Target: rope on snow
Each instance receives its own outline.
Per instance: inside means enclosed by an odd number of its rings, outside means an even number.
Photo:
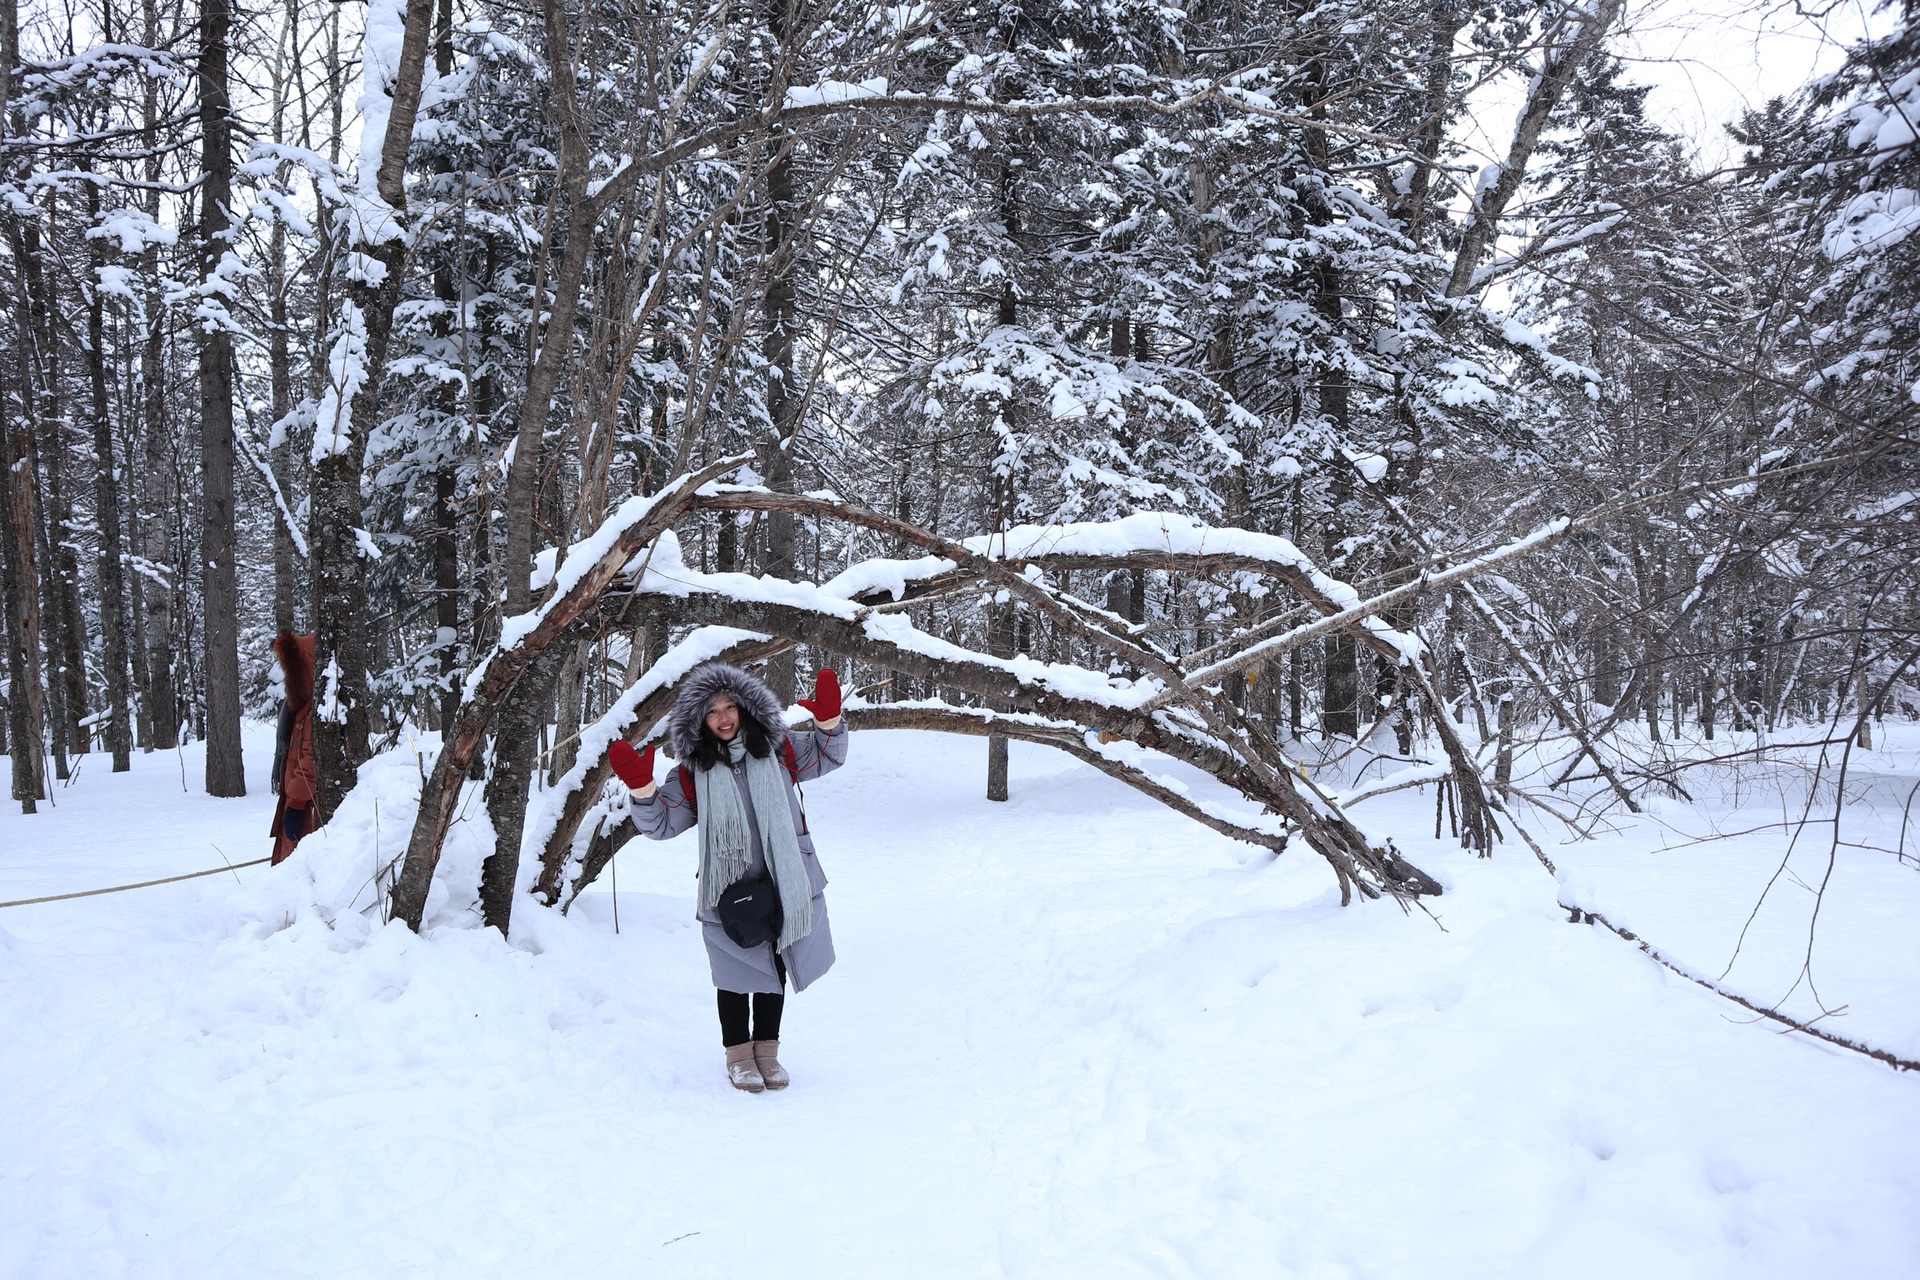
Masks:
[[[263,864],[271,861],[271,857],[263,857],[238,864],[227,864],[220,867],[136,883],[5,902],[0,902],[0,909],[94,896],[154,886],[196,878]]]

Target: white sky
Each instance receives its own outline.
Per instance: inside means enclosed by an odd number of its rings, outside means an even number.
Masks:
[[[1629,6],[1624,30],[1613,46],[1628,61],[1632,79],[1655,86],[1648,100],[1649,115],[1660,125],[1695,139],[1703,160],[1716,164],[1730,158],[1732,149],[1722,127],[1748,106],[1761,107],[1771,97],[1788,95],[1812,77],[1838,68],[1847,46],[1868,32],[1873,7],[1869,0],[1775,0],[1758,6],[1723,0],[1689,4],[1676,0],[1650,0]]]
[[[1630,0],[1620,26],[1608,36],[1608,48],[1627,64],[1629,81],[1654,86],[1646,105],[1652,122],[1693,140],[1703,166],[1730,164],[1736,152],[1723,127],[1749,106],[1760,108],[1771,98],[1790,95],[1813,77],[1839,68],[1847,47],[1871,30],[1886,30],[1893,20],[1889,14],[1874,15],[1874,0]],[[1506,155],[1525,86],[1519,78],[1511,76],[1482,87],[1468,110],[1472,122],[1463,138],[1474,159],[1487,163]]]

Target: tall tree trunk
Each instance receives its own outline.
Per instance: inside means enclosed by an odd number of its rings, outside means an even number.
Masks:
[[[108,397],[106,369],[104,303],[99,286],[106,253],[105,241],[97,236],[89,241],[93,277],[87,288],[89,365],[95,468],[96,519],[99,539],[99,604],[108,707],[111,717],[105,734],[115,773],[129,771],[132,745],[128,689],[128,657],[120,491]],[[99,209],[98,187],[89,181],[86,185],[90,221],[97,220]]]
[[[986,797],[989,801],[1004,802],[1010,797],[1010,771],[1009,740],[1004,734],[991,734],[988,739],[988,759]],[[990,604],[988,619],[988,652],[997,657],[1011,657],[1014,652],[1014,607],[1011,602]]]
[[[448,382],[439,394],[443,429],[448,431],[434,477],[434,514],[433,577],[435,593],[435,677],[441,682],[437,720],[443,730],[452,723],[461,701],[458,680],[460,670],[459,635],[461,588],[458,551],[459,521],[455,508],[458,454],[461,434],[460,391]],[[435,328],[444,343],[453,343],[451,316],[460,303],[453,258],[466,250],[458,235],[451,238],[434,273],[435,297],[442,303]],[[452,74],[454,63],[452,0],[438,0],[434,52],[436,74],[444,77]],[[443,156],[438,166],[442,173],[452,173],[451,159]]]
[[[23,478],[31,525],[21,533],[35,560],[38,595],[34,629],[39,638],[44,691],[39,722],[52,757],[55,778],[64,781],[70,776],[68,756],[67,652],[60,558],[52,530],[60,526],[56,514],[49,510],[48,495],[42,481],[42,448],[35,429],[52,427],[51,437],[58,443],[58,404],[47,394],[51,357],[46,348],[48,308],[38,226],[18,219],[17,261],[21,262],[26,295],[20,313],[21,388],[24,411],[15,462]]]
[[[1390,202],[1390,212],[1400,220],[1404,233],[1418,242],[1428,218],[1433,175],[1441,165],[1447,118],[1454,106],[1455,44],[1469,13],[1468,7],[1459,0],[1432,0],[1429,9],[1429,37],[1422,117],[1414,132],[1413,167],[1403,192],[1396,192],[1397,198]]]
[[[763,355],[766,361],[768,434],[755,442],[764,484],[777,492],[795,491],[793,456],[804,400],[796,366],[797,297],[800,256],[795,238],[796,225],[792,151],[796,140],[776,123],[769,140],[770,160],[766,182],[765,252],[769,266],[763,304]],[[795,577],[795,519],[790,512],[767,512],[765,555],[760,572],[787,581]],[[776,58],[775,78],[783,83],[791,66],[791,26],[787,0],[765,0],[763,12]],[[795,653],[789,648],[769,658],[765,671],[766,680],[784,706],[795,699]]]
[[[1340,576],[1351,524],[1352,467],[1336,452],[1349,441],[1351,428],[1351,385],[1345,366],[1331,361],[1319,373],[1318,397],[1321,414],[1332,430],[1337,450],[1330,462],[1330,510],[1322,526],[1322,551],[1329,570]],[[1359,730],[1359,683],[1358,646],[1346,632],[1330,635],[1323,644],[1322,734],[1327,737],[1357,738]],[[1346,284],[1341,266],[1332,258],[1333,248],[1325,247],[1313,263],[1314,306],[1333,333],[1345,331],[1344,291]],[[1333,90],[1327,81],[1325,53],[1313,60],[1307,90],[1315,120],[1324,116],[1323,102]],[[1324,171],[1331,163],[1326,129],[1314,125],[1304,130],[1305,148],[1315,168]],[[1315,190],[1305,203],[1308,220],[1318,226],[1330,223],[1333,215],[1323,195]]]
[[[274,511],[272,521],[273,573],[273,627],[276,632],[292,631],[296,628],[298,578],[290,519],[293,515],[291,452],[291,421],[293,409],[290,327],[286,296],[285,227],[276,220],[270,238],[269,288],[271,292],[269,328],[269,356],[273,425],[268,447],[271,470],[286,511]]]
[[[141,361],[143,471],[145,508],[142,521],[143,557],[157,574],[171,563],[168,516],[177,495],[168,448],[169,421],[166,414],[164,309],[156,274],[146,300],[146,332]],[[173,749],[180,741],[179,701],[174,679],[173,656],[173,585],[148,574],[141,588],[149,697],[147,714],[151,724],[150,746],[162,750]]]
[[[273,627],[276,632],[292,631],[295,626],[296,565],[293,538],[289,522],[293,515],[290,456],[290,431],[293,406],[291,340],[287,302],[286,231],[284,221],[276,215],[270,232],[268,251],[269,328],[268,343],[272,424],[268,446],[269,466],[285,510],[272,513],[273,581]],[[296,4],[287,4],[282,36],[272,75],[273,110],[271,132],[276,141],[286,140],[287,68],[284,55],[290,40],[297,42]],[[278,778],[269,784],[277,789]]]
[[[20,341],[0,423],[1,490],[5,499],[5,525],[0,549],[5,557],[4,599],[10,688],[9,707],[13,798],[21,802],[24,814],[36,812],[36,801],[45,798],[44,756],[45,708],[41,669],[41,646],[37,557],[34,535],[33,489],[27,464],[29,453],[25,446],[30,409],[30,373],[25,343]],[[5,19],[12,18],[11,0],[6,0]],[[24,317],[24,306],[15,310]]]
[[[293,532],[294,503],[290,454],[293,405],[291,334],[287,302],[287,238],[285,221],[276,215],[270,232],[268,254],[270,395],[273,424],[268,444],[269,465],[285,511],[274,511],[272,523],[274,584],[273,627],[276,632],[294,631],[297,617],[295,598],[298,591]],[[299,47],[297,0],[287,0],[281,37],[272,72],[273,115],[270,130],[275,141],[286,141],[289,66],[286,53]],[[276,790],[280,782],[276,777],[269,783]]]
[[[29,349],[31,319],[25,297],[15,297],[14,361],[0,403],[0,556],[4,557],[4,577],[0,579],[0,605],[4,605],[10,693],[8,703],[12,797],[21,803],[23,813],[32,814],[47,791],[43,763],[45,711],[40,662],[41,646],[33,484],[29,469],[33,380]],[[14,68],[19,62],[17,0],[0,0],[0,135],[16,136],[24,132],[24,121],[11,109]],[[10,205],[0,204],[0,218],[18,263],[24,248],[18,212]],[[13,178],[10,152],[0,151],[1,177]]]
[[[198,338],[201,492],[199,542],[203,605],[202,639],[206,740],[205,786],[209,796],[239,797],[246,793],[242,754],[234,497],[233,348],[225,323],[202,321]],[[197,75],[202,148],[201,213],[199,231],[201,285],[205,304],[220,308],[225,301],[218,271],[228,247],[233,163],[228,73],[231,0],[201,0]]]
[[[45,662],[47,731],[58,780],[69,778],[69,751],[84,755],[87,740],[79,722],[85,713],[84,669],[73,636],[77,611],[77,565],[66,534],[73,521],[64,490],[65,421],[58,357],[58,304],[44,266],[44,242],[38,221],[18,217],[13,223],[18,235],[14,247],[24,289],[19,342],[28,362],[23,366],[26,421],[24,466],[34,491],[34,545],[39,567],[41,635]]]
[[[986,798],[991,801],[1006,801],[1009,797],[1009,742],[1004,734],[989,734],[988,739]],[[989,606],[988,629],[988,652],[999,657],[1011,657],[1013,650],[1012,604],[1008,602]],[[996,469],[994,473],[994,527],[1003,534],[1010,525],[1013,502],[1013,477]],[[1000,209],[1005,234],[1011,240],[1017,232],[1019,211],[1015,196],[1012,164],[1006,164],[1001,171]],[[1010,278],[1003,284],[998,301],[996,320],[1001,327],[1010,327],[1017,321],[1017,294]]]
[[[600,207],[587,191],[591,155],[578,95],[573,48],[563,0],[541,0],[551,91],[549,102],[558,141],[558,181],[565,220],[565,236],[553,268],[551,288],[543,306],[536,295],[534,325],[543,309],[547,318],[530,346],[537,344],[517,422],[514,454],[507,478],[507,524],[503,568],[506,615],[525,614],[532,606],[530,575],[534,550],[535,508],[549,411],[563,365],[571,352],[574,323]],[[524,675],[494,725],[493,771],[487,790],[489,812],[494,815],[496,847],[483,863],[481,897],[485,922],[507,933],[540,715],[551,692],[551,667]]]
[[[59,696],[54,738],[59,777],[68,778],[68,756],[84,756],[90,748],[90,733],[84,723],[89,713],[85,662],[86,640],[85,617],[80,601],[79,566],[72,534],[76,523],[67,477],[69,458],[69,421],[58,357],[58,321],[50,289],[44,283],[38,288],[47,289],[44,384],[46,392],[40,413],[47,440],[39,452],[46,483],[41,531],[49,574],[44,580],[46,614],[58,624],[48,629],[49,655]]]
[[[356,781],[359,764],[367,757],[372,723],[368,680],[370,619],[366,607],[362,539],[368,537],[360,493],[367,438],[378,419],[393,316],[401,296],[406,260],[404,175],[421,96],[434,15],[434,0],[408,0],[374,190],[393,214],[393,225],[378,230],[378,243],[354,242],[347,253],[379,263],[379,271],[354,270],[349,279],[344,322],[336,350],[359,366],[362,380],[343,404],[335,387],[316,430],[310,509],[309,556],[314,580],[316,699],[313,733],[317,783],[314,819],[324,824]]]
[[[176,499],[168,448],[171,426],[166,410],[166,316],[158,248],[150,246],[143,252],[142,275],[147,282],[143,308],[145,329],[139,376],[142,449],[142,486],[141,549],[152,573],[143,575],[140,593],[147,687],[145,717],[149,724],[148,746],[163,751],[177,746],[180,732],[178,698],[173,675],[173,585],[154,576],[171,563],[168,517]],[[146,212],[157,223],[161,210],[160,181],[162,172],[159,142],[160,107],[156,83],[148,77],[143,84],[143,144],[147,154],[143,172],[147,182]],[[157,0],[143,0],[144,42],[151,48],[160,40]]]

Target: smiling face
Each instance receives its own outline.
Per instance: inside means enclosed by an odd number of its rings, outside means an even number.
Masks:
[[[740,715],[738,707],[730,694],[721,691],[712,698],[706,711],[705,722],[707,729],[722,742],[731,742],[738,732]]]

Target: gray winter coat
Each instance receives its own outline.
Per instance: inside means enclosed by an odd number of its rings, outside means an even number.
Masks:
[[[845,763],[849,736],[843,720],[831,733],[815,727],[787,733],[777,701],[764,683],[737,668],[713,662],[690,673],[668,717],[668,743],[690,771],[692,750],[713,694],[724,690],[733,696],[741,711],[769,730],[776,762],[782,758],[781,741],[791,742],[796,769],[788,777],[786,792],[797,840],[812,891],[812,929],[780,955],[795,991],[803,990],[832,966],[835,956],[824,896],[827,881],[808,831],[794,784],[822,776]],[[718,989],[739,992],[780,992],[782,988],[770,944],[747,950],[729,940],[714,911],[698,911],[714,984]],[[679,768],[674,768],[647,799],[630,795],[630,811],[637,831],[650,838],[663,841],[695,827],[697,821],[691,789]],[[752,807],[744,767],[713,766],[730,769],[749,820],[751,853],[749,876],[763,874],[766,866],[758,821]]]

